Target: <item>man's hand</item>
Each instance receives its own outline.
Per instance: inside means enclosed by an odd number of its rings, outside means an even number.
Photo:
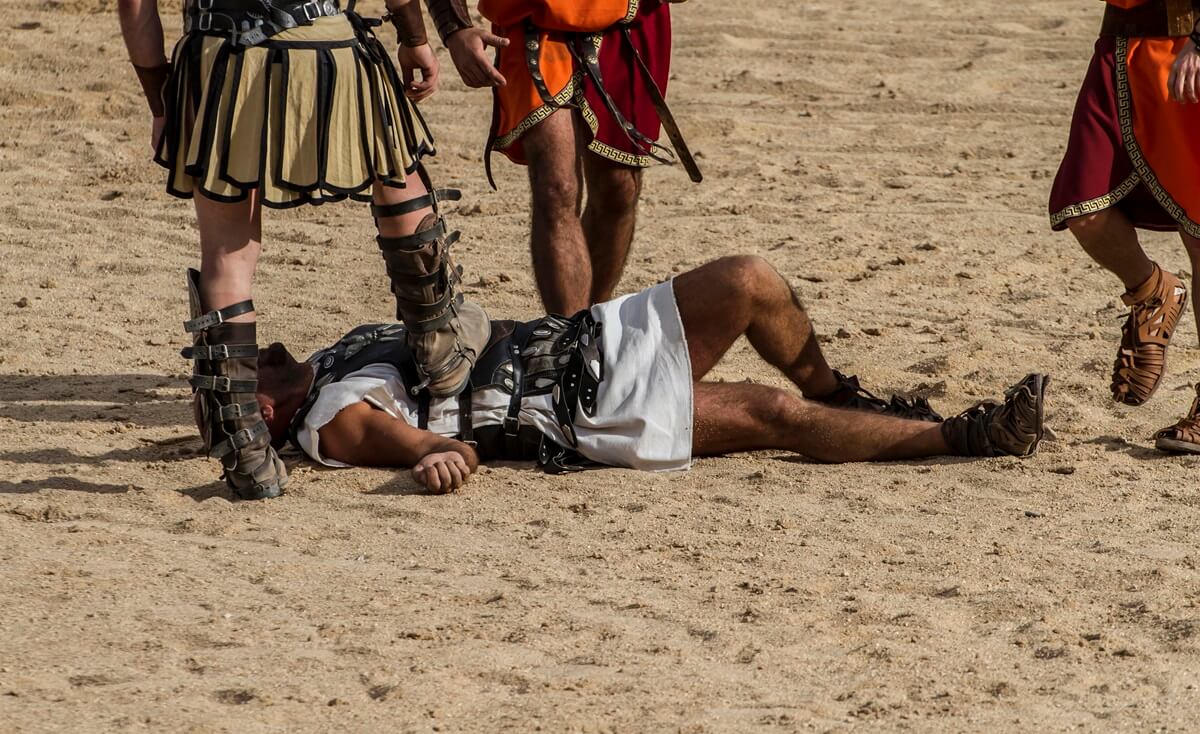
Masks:
[[[486,51],[487,47],[501,48],[509,46],[508,39],[497,36],[482,28],[473,27],[460,30],[452,34],[445,42],[456,68],[465,84],[472,88],[504,86],[507,80],[494,66]]]
[[[462,487],[471,475],[471,471],[464,457],[454,450],[426,455],[412,468],[412,474],[415,480],[432,492],[443,494],[452,492]]]
[[[397,52],[397,58],[402,71],[406,97],[415,102],[419,102],[429,97],[437,90],[439,73],[439,65],[432,49],[428,44],[414,47],[400,46]],[[415,81],[416,71],[420,71],[421,81]]]
[[[165,127],[165,116],[152,117],[152,129],[151,146],[152,152],[157,152]]]
[[[1178,102],[1183,104],[1200,102],[1200,56],[1197,52],[1196,44],[1190,38],[1185,44],[1172,67],[1168,81],[1168,88],[1173,98]]]

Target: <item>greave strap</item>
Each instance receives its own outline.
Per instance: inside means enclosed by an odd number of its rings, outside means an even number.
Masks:
[[[199,375],[193,375],[189,380],[189,384],[195,389],[226,393],[252,393],[256,391],[258,381],[254,379],[239,380],[221,376]]]
[[[187,333],[194,333],[202,331],[223,323],[232,318],[255,311],[253,301],[249,299],[217,310],[212,311],[201,316],[184,322],[184,328]]]
[[[436,214],[439,210],[438,204],[442,201],[457,201],[461,199],[461,191],[454,189],[439,189],[420,197],[395,204],[371,204],[372,215],[377,219],[381,218],[401,216],[422,210],[426,208],[432,208]]]
[[[259,406],[256,400],[244,402],[226,405],[222,406],[219,411],[219,416],[222,421],[233,420],[258,414]]]
[[[230,438],[214,446],[210,451],[210,455],[216,458],[220,458],[251,445],[257,438],[269,432],[269,428],[262,420],[249,428],[240,430],[231,435]]]
[[[425,245],[447,236],[448,244],[452,243],[446,233],[446,226],[444,220],[439,219],[436,225],[425,230],[409,235],[401,237],[386,237],[379,234],[376,239],[381,250],[386,254],[393,251],[408,252],[418,250]],[[457,242],[457,231],[452,240]]]
[[[184,358],[197,360],[220,361],[239,358],[257,358],[259,351],[257,344],[241,344],[237,345],[215,344],[213,345],[199,345],[182,349],[181,354]]]

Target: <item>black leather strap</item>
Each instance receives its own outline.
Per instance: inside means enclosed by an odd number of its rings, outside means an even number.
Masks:
[[[524,392],[524,367],[521,355],[530,337],[532,330],[528,324],[518,324],[515,328],[509,347],[512,364],[513,389],[510,398],[509,406],[502,424],[506,453],[516,453],[519,449],[517,440],[520,428],[519,416]]]
[[[422,430],[428,430],[431,400],[431,395],[427,389],[421,389],[417,395],[418,413],[418,428]]]
[[[259,349],[257,344],[215,344],[213,345],[198,345],[181,349],[181,356],[187,359],[218,361],[241,358],[251,358],[259,356]]]
[[[541,50],[539,29],[527,20],[524,25],[526,62],[535,88],[539,94],[544,104],[554,107],[566,106],[556,102],[546,85],[545,80],[541,72],[540,61]]]
[[[199,317],[184,322],[184,328],[187,333],[194,333],[205,330],[238,316],[253,312],[255,308],[252,300],[246,300],[205,314]]]
[[[673,146],[680,162],[694,183],[702,183],[703,177],[687,144],[652,74],[632,40],[631,31],[627,25],[622,28],[623,37],[643,78],[647,92],[665,131]]]
[[[439,210],[438,204],[442,201],[457,201],[461,199],[462,195],[460,191],[455,189],[439,189],[417,198],[395,204],[371,204],[372,215],[377,219],[387,217],[401,216],[431,207],[436,214]]]
[[[472,411],[472,390],[469,382],[459,394],[457,398],[459,413],[459,434],[458,439],[464,443],[473,445],[475,441]]]

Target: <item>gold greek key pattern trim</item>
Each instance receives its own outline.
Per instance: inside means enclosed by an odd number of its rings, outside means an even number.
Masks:
[[[632,22],[636,16],[638,12],[640,4],[640,0],[630,0],[627,14],[621,22],[627,24]]]
[[[1185,211],[1163,187],[1145,158],[1136,139],[1134,131],[1127,64],[1128,39],[1119,35],[1116,39],[1115,54],[1116,84],[1119,123],[1126,150],[1137,174],[1159,204],[1173,218],[1178,222],[1182,230],[1192,237],[1200,237],[1200,225],[1189,218]]]
[[[596,139],[599,123],[594,111],[586,100],[580,94],[579,106],[581,114],[591,131],[592,139],[588,145],[588,150],[596,154],[627,166],[645,168],[652,165],[653,161],[649,156],[635,155],[608,145]]]
[[[1110,192],[1102,196],[1070,205],[1050,217],[1052,227],[1057,227],[1069,219],[1095,213],[1113,207],[1134,190],[1140,181],[1137,171],[1131,173],[1123,182]]]
[[[510,146],[524,134],[564,106],[576,95],[577,89],[581,89],[582,72],[576,72],[560,92],[553,97],[554,104],[543,104],[531,112],[508,133],[496,139],[492,145],[493,149],[501,150]]]

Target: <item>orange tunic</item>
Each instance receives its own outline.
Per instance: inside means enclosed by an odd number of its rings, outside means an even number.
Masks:
[[[1116,54],[1124,56],[1125,79],[1121,78],[1122,67],[1118,66],[1117,92],[1120,117],[1127,150],[1136,172],[1161,206],[1192,236],[1200,237],[1200,168],[1200,105],[1179,103],[1172,98],[1167,85],[1171,69],[1187,38],[1132,38],[1118,40]]]

